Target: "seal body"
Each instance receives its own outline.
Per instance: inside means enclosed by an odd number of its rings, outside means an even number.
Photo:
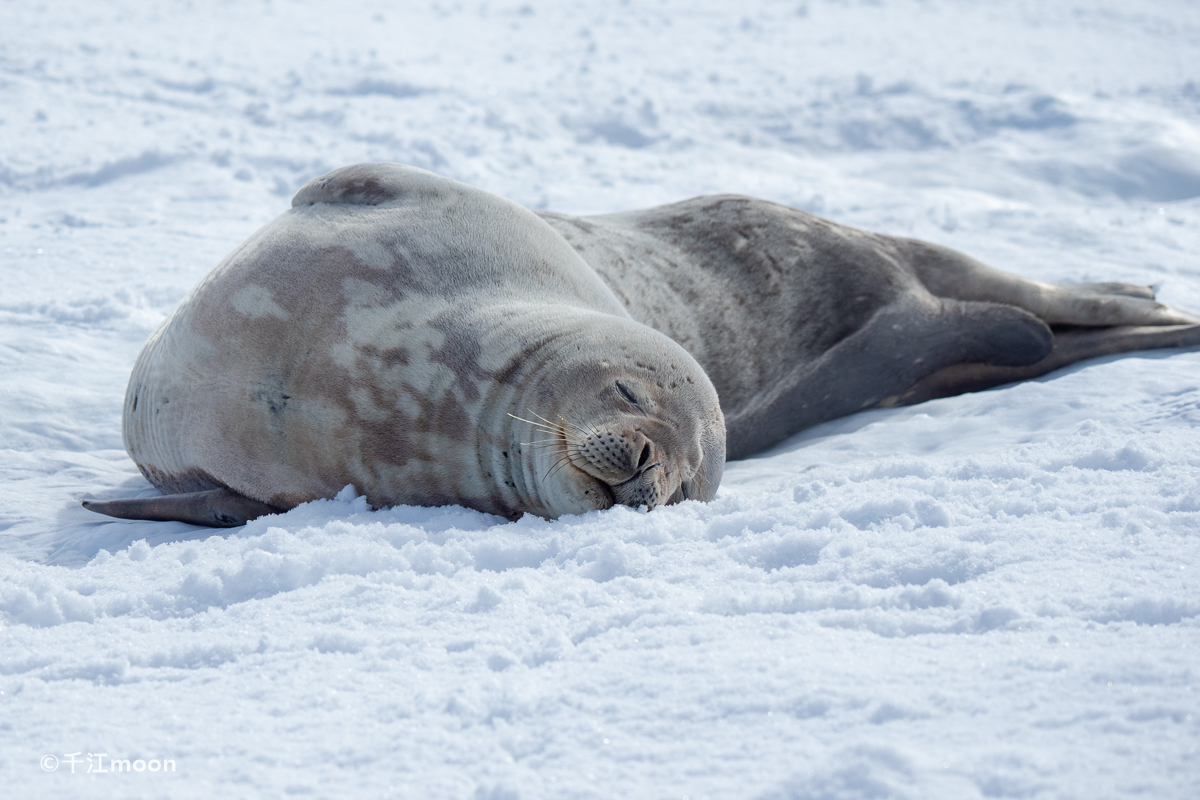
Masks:
[[[857,231],[777,204],[736,196],[705,197],[649,210],[583,218],[529,211],[501,198],[408,166],[371,164],[340,169],[303,187],[290,210],[252,236],[205,278],[143,348],[128,386],[123,423],[126,448],[142,471],[167,497],[85,504],[115,516],[229,525],[355,486],[374,506],[459,504],[513,518],[527,512],[551,517],[621,504],[649,506],[714,496],[726,459],[749,456],[813,424],[874,406],[898,405],[1042,374],[1077,359],[1146,347],[1200,345],[1200,319],[1156,304],[1149,289],[1121,284],[1054,285],[1017,278],[937,245]]]

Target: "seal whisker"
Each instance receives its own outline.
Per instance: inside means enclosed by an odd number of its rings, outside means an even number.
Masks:
[[[530,409],[528,412],[540,419],[546,424],[554,426],[560,430],[564,430],[564,425],[569,426],[579,433],[586,435],[586,432],[577,424],[569,420],[564,417],[560,416],[560,423],[553,423]]]
[[[573,437],[581,437],[582,433],[578,427],[569,422],[564,425],[556,425],[552,429],[545,426],[541,426],[542,431],[549,431],[565,439],[569,439]]]
[[[603,439],[603,433],[597,428],[593,426],[589,426],[588,430],[584,434],[585,441],[592,438],[599,439]]]
[[[535,444],[525,443],[521,443],[523,447],[528,447],[531,449],[537,450],[549,448],[553,448],[557,444],[565,444],[562,442],[556,442],[558,443],[550,442],[552,443]],[[581,452],[578,446],[568,444],[568,447],[575,447],[574,453],[578,453]],[[568,448],[564,446],[563,450],[565,453]]]
[[[562,428],[549,426],[543,423],[525,419],[521,416],[514,414],[508,414],[515,420],[519,420],[525,422],[534,427],[534,431],[538,431],[542,433],[551,433],[560,437],[565,434]]]
[[[558,425],[548,419],[537,413],[532,411],[532,409],[527,409],[528,413],[536,417],[543,422],[550,425]],[[561,416],[560,419],[564,419]]]
[[[508,412],[507,415],[512,418],[536,426],[557,429],[559,426],[553,424],[538,415],[532,414],[535,416],[539,416],[539,421],[529,420]]]
[[[560,470],[565,466],[570,463],[571,459],[569,455],[564,455],[547,470],[547,472],[543,478],[543,482],[547,480],[556,472]]]
[[[557,433],[561,433],[561,429],[522,418],[509,414],[509,416],[520,421],[525,422],[544,432]]]

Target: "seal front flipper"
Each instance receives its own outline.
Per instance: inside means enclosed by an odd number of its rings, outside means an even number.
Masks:
[[[1012,306],[982,302],[966,302],[912,293],[878,311],[864,326],[812,360],[800,362],[785,377],[741,406],[724,411],[727,428],[727,459],[734,460],[752,455],[807,427],[872,407],[897,405],[896,397],[904,396],[929,375],[957,364],[972,363],[1002,365],[1010,369],[1038,363],[1051,354],[1054,340],[1051,328],[1031,313]]]
[[[178,521],[201,526],[226,528],[240,526],[253,519],[270,514],[282,513],[282,509],[245,497],[228,489],[221,488],[212,490],[147,498],[135,498],[106,501],[82,501],[83,507],[91,511],[113,517],[125,519],[156,521]]]

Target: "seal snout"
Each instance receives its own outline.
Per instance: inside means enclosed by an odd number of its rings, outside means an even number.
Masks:
[[[636,507],[644,505],[651,508],[662,503],[665,478],[659,451],[655,443],[640,431],[625,431],[604,430],[588,434],[577,448],[579,467],[608,486],[616,503]]]

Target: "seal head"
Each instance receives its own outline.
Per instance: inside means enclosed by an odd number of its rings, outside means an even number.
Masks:
[[[652,508],[691,499],[706,501],[714,496],[723,473],[725,457],[725,425],[715,390],[694,360],[675,343],[635,322],[610,319],[597,323],[581,341],[566,340],[561,356],[546,365],[547,381],[532,380],[511,414],[512,453],[518,454],[510,474],[526,508],[547,517],[606,508],[615,504]]]

